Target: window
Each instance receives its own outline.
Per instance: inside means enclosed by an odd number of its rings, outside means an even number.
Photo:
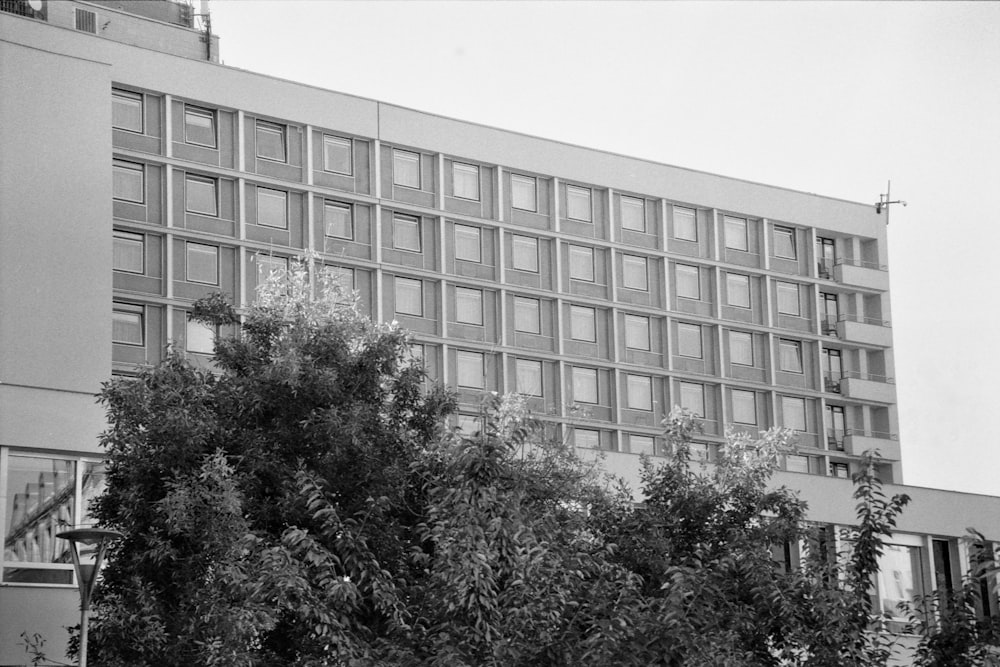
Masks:
[[[793,283],[781,282],[776,282],[777,308],[779,313],[796,316],[800,316],[799,286]]]
[[[694,266],[678,264],[675,267],[677,297],[698,300],[700,299],[700,280],[699,269]]]
[[[112,327],[112,342],[121,344],[141,346],[144,344],[144,307],[115,302],[113,306]]]
[[[835,240],[831,238],[816,237],[816,249],[818,276],[823,279],[830,279],[836,264],[836,247]]]
[[[828,333],[837,336],[836,328],[839,317],[838,295],[834,293],[820,293],[820,306],[822,310],[822,317],[824,328],[824,333]]]
[[[113,238],[113,270],[139,274],[144,274],[144,236],[140,234],[116,231]]]
[[[628,314],[624,314],[624,319],[626,347],[631,349],[646,350],[650,350],[650,323],[648,317]]]
[[[784,372],[803,373],[802,347],[800,341],[796,341],[784,339],[779,339],[779,369]]]
[[[186,349],[190,352],[204,354],[213,354],[216,335],[215,329],[199,321],[188,319],[186,327]]]
[[[696,215],[695,210],[678,207],[674,207],[674,236],[676,239],[694,242],[698,242]]]
[[[600,434],[597,430],[575,428],[573,433],[574,435],[574,445],[579,448],[596,449],[600,449]]]
[[[827,391],[840,392],[840,383],[843,377],[843,367],[841,350],[832,348],[823,348],[823,361],[825,381],[824,385]]]
[[[393,184],[401,186],[420,190],[421,184],[420,155],[407,151],[393,150]]]
[[[485,383],[484,372],[484,357],[482,353],[463,351],[456,351],[457,384],[461,387],[476,388],[482,389]]]
[[[750,280],[748,276],[744,275],[727,273],[726,277],[727,291],[727,303],[731,306],[743,308],[750,308],[751,303],[750,290]]]
[[[395,313],[418,316],[423,316],[422,281],[414,279],[396,277],[394,282],[395,306]]]
[[[328,135],[324,135],[323,139],[324,161],[324,170],[330,172],[348,175],[352,175],[353,169],[353,144],[351,139]]]
[[[516,296],[513,298],[514,312],[514,325],[515,331],[536,334],[540,334],[540,301],[537,299]]]
[[[483,325],[483,294],[481,290],[461,287],[455,287],[456,303],[456,321],[460,323],[476,325]]]
[[[189,242],[186,245],[186,281],[217,285],[219,281],[219,247]]]
[[[578,187],[580,186],[566,185],[567,205],[567,217],[571,219],[586,222],[592,222],[592,191],[588,188]]]
[[[844,406],[827,404],[826,408],[827,412],[828,430],[828,444],[839,450],[844,450],[844,438],[846,431],[846,416]]]
[[[217,183],[216,179],[187,174],[185,178],[185,210],[189,212],[211,216],[218,216],[218,206]]]
[[[747,332],[729,331],[730,355],[730,359],[731,363],[739,365],[754,366],[753,338],[752,334]]]
[[[572,372],[573,399],[575,403],[599,404],[598,370],[590,368],[573,367]]]
[[[755,393],[751,391],[737,390],[732,390],[733,421],[737,423],[752,425],[757,425],[756,398]]]
[[[678,354],[682,356],[694,358],[703,358],[702,339],[702,329],[700,325],[687,323],[677,323],[678,343]]]
[[[453,186],[453,192],[455,197],[478,201],[480,199],[479,166],[455,162],[452,166]]]
[[[459,260],[480,263],[482,258],[481,228],[457,224],[454,226],[455,244],[455,259]]]
[[[679,386],[680,390],[680,406],[685,409],[689,410],[697,417],[704,418],[705,414],[704,385],[699,384],[681,382]]]
[[[256,157],[279,162],[286,162],[286,127],[282,125],[256,120]]]
[[[269,281],[283,281],[287,273],[288,267],[287,258],[256,254],[257,270],[257,288],[259,289]]]
[[[516,370],[516,390],[518,393],[530,396],[542,396],[542,364],[540,361],[521,359],[517,359],[515,364]]]
[[[647,260],[643,257],[628,255],[622,255],[623,277],[623,287],[636,290],[644,291],[648,291],[648,279]]]
[[[510,179],[511,185],[511,204],[513,208],[533,212],[537,211],[537,183],[534,177],[512,174]]]
[[[621,196],[621,225],[623,229],[631,230],[641,232],[646,232],[645,208],[645,204],[644,200],[632,197]]]
[[[538,239],[531,237],[521,236],[516,234],[512,236],[512,267],[513,269],[537,273],[539,269],[538,246]]]
[[[783,427],[806,433],[807,427],[805,399],[797,397],[782,396],[781,401]]]
[[[848,478],[850,477],[848,464],[844,463],[835,462],[830,464],[830,474],[835,477],[840,478]]]
[[[144,165],[118,160],[113,160],[113,199],[138,203],[144,203]]]
[[[774,253],[775,257],[790,259],[797,259],[795,239],[795,231],[791,228],[775,226],[773,231]]]
[[[627,374],[626,378],[627,394],[627,407],[631,409],[647,411],[652,411],[653,407],[652,386],[652,378],[645,376]]]
[[[593,248],[570,245],[568,250],[569,256],[569,275],[570,279],[592,282],[595,280],[594,259],[594,253]]]
[[[143,98],[142,94],[121,90],[112,90],[112,127],[136,133],[142,133],[144,128],[143,115]]]
[[[891,544],[886,544],[878,561],[878,593],[881,604],[881,613],[895,620],[906,621],[905,613],[898,608],[901,603],[911,601],[917,596],[923,595],[922,579],[923,581],[921,551],[920,547]]]
[[[352,207],[348,204],[332,202],[324,202],[324,213],[325,233],[327,236],[349,240],[353,240],[354,236]]]
[[[5,497],[0,499],[6,506],[3,528],[3,578],[5,583],[72,584],[74,580],[69,541],[55,538],[56,533],[79,526],[92,526],[95,519],[87,512],[90,501],[104,491],[104,465],[97,462],[23,454],[11,451],[4,460],[0,489],[6,489]]]
[[[282,229],[287,229],[287,192],[257,186],[256,190],[257,216],[257,224]]]
[[[324,275],[325,286],[332,285],[337,285],[343,292],[352,292],[355,288],[355,273],[353,268],[336,266],[325,266],[321,269]]]
[[[570,319],[571,339],[590,342],[596,342],[596,311],[592,308],[574,305],[570,307]]]
[[[473,436],[482,432],[482,428],[481,418],[470,415],[458,414],[456,418],[458,430],[466,436]]]
[[[746,219],[724,216],[725,238],[725,242],[726,248],[735,250],[744,251],[748,251],[748,225]]]
[[[628,438],[629,442],[629,451],[633,454],[645,454],[651,456],[655,454],[653,437],[634,434],[629,434]]]
[[[212,148],[217,148],[216,115],[214,111],[185,104],[184,111],[184,142]]]
[[[787,472],[809,473],[809,457],[798,455],[785,455],[785,468]]]
[[[420,222],[418,218],[399,214],[394,214],[393,219],[393,249],[415,252],[421,252],[422,245],[421,243]]]

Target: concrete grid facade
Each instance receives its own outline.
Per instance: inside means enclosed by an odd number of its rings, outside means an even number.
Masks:
[[[517,391],[579,447],[604,451],[608,469],[636,481],[639,454],[662,455],[660,422],[676,403],[696,411],[706,427],[696,452],[711,462],[728,426],[755,432],[779,424],[797,429],[799,452],[785,457],[778,481],[801,490],[819,521],[848,525],[853,517],[848,481],[863,450],[878,448],[885,482],[903,483],[895,399],[885,221],[871,206],[718,176],[513,133],[221,66],[182,3],[149,3],[163,14],[146,18],[116,8],[124,3],[46,2],[42,12],[22,11],[27,3],[10,2],[0,11],[3,161],[0,165],[0,496],[4,550],[0,598],[0,665],[18,653],[15,628],[74,610],[75,590],[54,526],[81,522],[84,499],[100,489],[99,434],[104,418],[92,399],[103,380],[161,360],[168,342],[183,348],[199,363],[208,363],[213,333],[186,320],[194,299],[220,289],[245,308],[263,276],[298,256],[311,255],[340,282],[358,291],[363,309],[378,321],[395,320],[412,332],[428,375],[458,390],[463,425],[475,418],[483,391]],[[1000,499],[907,488],[915,500],[904,517],[893,557],[908,568],[912,592],[956,583],[968,557],[958,537],[973,524],[998,541]]]

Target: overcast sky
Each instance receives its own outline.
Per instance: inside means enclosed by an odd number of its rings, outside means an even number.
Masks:
[[[1000,229],[1000,3],[918,2],[867,3],[567,2],[324,2],[211,0],[213,30],[221,36],[222,59],[228,65],[457,118],[671,164],[861,202],[876,202],[891,178],[893,199],[908,200],[908,208],[894,207],[889,231],[892,307],[904,480],[908,484],[1000,495],[1000,441],[994,416],[1000,413],[1000,354],[997,350],[1000,303],[996,271]]]

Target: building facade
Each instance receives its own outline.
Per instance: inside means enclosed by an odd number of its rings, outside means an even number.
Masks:
[[[798,452],[785,457],[778,482],[800,489],[817,522],[851,524],[850,477],[865,449],[880,451],[879,471],[892,493],[902,481],[895,395],[885,220],[871,206],[670,166],[514,133],[222,66],[216,42],[193,7],[177,2],[56,2],[0,0],[0,505],[3,558],[0,580],[0,665],[23,657],[19,632],[43,632],[58,647],[64,625],[74,625],[77,601],[65,544],[53,537],[64,526],[86,523],[85,500],[100,490],[102,410],[93,399],[103,381],[159,361],[170,343],[207,365],[215,334],[186,318],[195,299],[220,289],[245,308],[263,277],[308,254],[341,283],[356,290],[372,319],[398,322],[412,332],[428,375],[457,389],[463,424],[474,422],[483,391],[516,391],[579,448],[605,451],[608,469],[635,481],[641,454],[662,455],[661,422],[674,404],[693,409],[706,427],[696,453],[711,462],[728,426],[755,432],[779,424],[798,431]],[[968,557],[960,537],[971,524],[1000,542],[1000,498],[906,487],[913,499],[886,558],[897,588],[876,586],[884,607],[903,596],[957,583]],[[983,612],[998,613],[993,598]]]

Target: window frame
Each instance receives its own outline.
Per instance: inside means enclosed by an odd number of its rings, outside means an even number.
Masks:
[[[578,428],[574,426],[573,431],[573,446],[575,447],[600,450],[601,446],[600,431],[595,429]],[[588,437],[592,434],[596,443],[596,447],[590,447],[588,443],[582,443],[580,436],[587,433]]]
[[[649,292],[649,278],[648,257],[628,254],[622,254],[622,288],[627,289],[644,292]],[[638,271],[641,262],[641,281],[634,283],[629,280],[629,270]],[[639,277],[638,273],[632,277]]]
[[[726,249],[744,252],[749,252],[749,221],[745,218],[735,216],[723,215],[724,233],[724,244]],[[742,238],[738,238],[741,234]]]
[[[685,358],[704,359],[704,339],[703,326],[699,324],[684,322],[677,322],[677,355]],[[697,354],[692,354],[685,352],[685,340],[693,341],[697,339]],[[685,336],[684,331],[690,332],[690,336]],[[697,332],[697,338],[694,338],[694,332]]]
[[[481,201],[481,171],[479,166],[469,163],[454,161],[452,163],[452,194],[454,197],[470,201]],[[475,192],[474,197],[471,193],[471,190],[466,194],[466,186],[472,183],[464,183],[459,177],[460,172],[466,177],[470,177],[474,176]],[[459,194],[459,182],[463,183],[462,189],[464,194]]]
[[[538,274],[540,269],[539,248],[538,238],[519,234],[511,234],[511,268],[515,270],[528,272]],[[526,263],[522,261],[526,255],[529,243],[531,252],[530,256],[533,260]],[[524,253],[519,253],[519,244]]]
[[[265,226],[270,228],[287,230],[289,226],[289,192],[259,185],[255,187],[256,224],[260,226]],[[278,200],[278,194],[283,203],[281,210],[283,214],[281,224],[274,224],[262,220],[261,211],[262,211],[261,200],[262,192],[264,197],[273,197]]]
[[[484,389],[486,384],[486,379],[485,356],[482,352],[478,352],[467,350],[455,350],[456,360],[456,385],[460,387],[474,389]],[[478,365],[478,383],[472,384],[463,384],[463,371],[468,372],[470,368],[463,368],[463,364],[474,363]]]
[[[185,206],[185,213],[191,213],[208,217],[219,217],[219,203],[220,195],[219,180],[214,177],[210,177],[192,173],[185,173],[185,190],[184,194]],[[191,208],[192,203],[190,185],[192,183],[210,186],[212,191],[213,209],[212,211],[199,210]]]
[[[574,304],[570,304],[570,336],[571,340],[592,343],[597,343],[597,310],[593,307]],[[575,324],[578,320],[578,316],[581,316],[586,314],[590,323],[590,328],[592,331],[592,338],[583,338],[579,336]]]
[[[701,301],[701,283],[700,278],[701,272],[699,266],[678,263],[674,265],[675,271],[675,291],[677,298],[680,298],[697,301]],[[690,274],[692,271],[695,279],[696,294],[682,293],[681,286],[685,283],[681,279],[681,274]]]
[[[804,364],[802,342],[797,340],[779,338],[778,342],[779,352],[778,356],[779,364],[779,371],[788,373],[804,374]],[[795,356],[791,358],[791,368],[786,367],[786,354],[790,351]]]
[[[456,223],[453,228],[454,240],[454,255],[456,260],[474,263],[482,263],[482,227]],[[474,260],[471,256],[460,255],[460,248],[464,247],[459,241],[462,234],[469,235],[465,238],[468,242],[473,234],[475,238],[475,256]]]
[[[145,133],[145,96],[141,93],[122,89],[112,88],[112,128],[119,130],[141,135]],[[138,112],[138,128],[115,124],[115,107],[116,103],[120,104],[126,100],[137,104]]]
[[[626,373],[626,405],[627,409],[649,412],[653,411],[655,402],[654,399],[654,390],[651,376],[630,373]],[[644,393],[648,393],[648,396],[640,396],[648,399],[642,406],[638,405],[639,401],[634,400],[640,398],[632,388],[641,382],[644,387]]]
[[[732,419],[734,423],[738,424],[755,426],[758,425],[757,403],[757,394],[753,390],[731,389],[731,398],[733,409]],[[739,404],[743,407],[751,407],[753,414],[753,421],[745,421],[737,418],[746,415],[738,415],[738,396],[742,398],[748,397],[749,403],[745,405]]]
[[[190,353],[211,355],[214,354],[214,347],[218,333],[217,329],[196,320],[188,316],[185,327],[185,351]],[[208,349],[204,348],[196,349],[192,348],[192,340],[199,341],[198,337],[192,335],[192,328],[200,327],[210,333],[210,345]]]
[[[271,275],[278,271],[282,271],[287,277],[288,267],[288,261],[287,257],[278,256],[257,252],[254,257],[256,268],[257,287],[258,289],[267,282]],[[264,271],[264,266],[270,266],[266,273]]]
[[[704,419],[706,410],[705,389],[705,384],[681,381],[678,384],[678,394],[679,404],[682,408],[690,410],[696,417]],[[689,406],[686,398],[691,398],[693,390],[697,390],[697,397],[699,405],[698,409],[694,409]]]
[[[568,244],[567,250],[569,269],[569,279],[584,282],[588,282],[592,283],[596,282],[595,253],[593,247]],[[585,259],[589,259],[589,271],[583,271],[585,276],[589,273],[589,277],[584,277],[577,275],[577,269],[585,267],[582,263]]]
[[[536,298],[514,295],[512,301],[514,316],[514,328],[515,332],[532,334],[537,335],[541,335],[541,300]],[[523,319],[519,317],[519,313],[526,313],[525,308],[530,303],[533,313],[533,320],[534,327],[531,329],[521,328],[524,324]]]
[[[145,253],[146,249],[145,240],[145,235],[137,233],[118,230],[114,230],[113,235],[113,271],[117,271],[137,275],[145,275]],[[114,252],[114,248],[120,241],[132,244],[137,244],[139,249],[139,266],[138,270],[127,268],[123,268],[117,264],[117,253]]]
[[[214,149],[218,149],[218,131],[217,114],[215,110],[186,103],[185,102],[183,111],[184,135],[184,143],[191,145],[201,146]],[[188,120],[191,116],[201,118],[207,118],[209,121],[209,128],[211,132],[211,143],[207,143],[192,139],[189,133],[189,129],[190,125]]]
[[[592,405],[600,405],[600,386],[598,369],[578,366],[573,366],[571,372],[571,382],[573,402],[578,403]],[[581,391],[579,383],[584,381],[588,382],[587,391]],[[593,400],[587,400],[592,397]]]
[[[324,200],[323,207],[324,236],[331,238],[336,238],[351,241],[355,240],[354,211],[354,206],[350,203],[328,200]],[[330,220],[328,214],[332,209],[346,212],[347,235],[331,233],[331,229],[337,220]]]
[[[455,286],[455,322],[460,324],[476,326],[484,326],[484,295],[483,290],[479,289],[461,286]],[[470,309],[461,307],[464,302]]]
[[[743,274],[726,272],[726,304],[731,307],[746,309],[751,309],[752,305],[751,284],[750,276]],[[734,294],[746,298],[734,303]]]
[[[392,148],[392,163],[393,167],[392,176],[392,185],[417,190],[422,190],[422,162],[420,153],[396,148]],[[396,167],[405,163],[402,161],[413,158],[412,164],[416,165],[415,179],[417,185],[413,185],[408,182],[401,182],[401,175],[404,171]]]
[[[401,276],[394,276],[393,284],[394,314],[415,317],[424,317],[423,281],[416,278],[409,278]],[[406,311],[400,309],[401,298],[400,297],[402,287],[408,287],[415,290],[415,294],[419,308],[419,312]]]
[[[648,316],[625,313],[623,316],[623,325],[625,332],[625,348],[644,351],[651,351],[651,322]],[[633,333],[640,330],[643,331],[644,345],[634,345],[634,341]]]
[[[146,314],[144,306],[122,302],[114,301],[112,305],[112,344],[125,345],[132,347],[144,347],[146,342]],[[135,317],[139,335],[139,342],[119,339],[115,339],[115,329],[114,325],[115,317],[119,315],[130,315]]]
[[[622,229],[642,233],[647,232],[645,199],[621,194],[620,203],[621,216],[620,225]],[[628,207],[640,211],[639,226],[634,226],[626,225],[627,217],[625,213]]]
[[[422,226],[420,217],[394,212],[393,215],[393,223],[392,246],[394,250],[406,252],[422,253]],[[416,233],[416,248],[406,246],[401,243],[406,237],[399,233],[402,225],[411,225],[412,224]]]
[[[629,453],[634,454],[641,454],[645,453],[649,456],[655,455],[656,443],[655,437],[641,434],[628,433]],[[648,452],[642,451],[642,447],[640,445],[646,444],[648,440]]]
[[[323,133],[323,171],[329,173],[334,173],[353,177],[354,140],[350,138],[333,135]],[[342,171],[331,166],[328,149],[330,145],[339,145],[346,148],[347,152],[347,171]]]
[[[749,367],[755,367],[755,359],[753,335],[751,332],[731,330],[729,332],[729,340],[730,362],[732,364]],[[735,344],[735,337],[746,337],[745,349],[749,352],[749,357],[748,361],[737,360],[735,350],[745,346]]]
[[[781,395],[781,405],[782,427],[789,428],[794,431],[804,433],[808,432],[808,422],[805,398],[796,396],[789,396]],[[801,418],[801,429],[789,424],[788,416],[790,411],[789,406],[793,404],[794,410],[798,413],[796,416]]]
[[[288,125],[277,123],[257,118],[255,121],[255,156],[256,158],[278,163],[288,163]],[[261,153],[261,148],[262,144],[266,146],[267,142],[261,142],[261,135],[262,129],[265,135],[278,136],[281,150],[281,158]]]
[[[537,178],[525,175],[512,173],[510,177],[511,181],[511,208],[531,212],[538,212],[538,197]],[[530,207],[519,205],[517,201],[515,182],[519,182],[525,186],[530,185],[531,193],[531,203]]]
[[[356,275],[354,267],[334,265],[323,265],[321,270],[325,280],[329,283],[337,284],[343,292],[353,292],[356,288]],[[344,283],[347,276],[349,276],[350,285],[346,286]]]
[[[125,160],[113,159],[113,176],[118,173],[123,173],[138,174],[139,184],[139,191],[138,199],[127,197],[115,191],[114,183],[117,179],[113,178],[113,184],[112,195],[114,200],[145,205],[146,183],[146,165],[142,163],[138,163]]]
[[[593,189],[588,187],[570,184],[566,184],[566,219],[587,223],[593,223]],[[586,197],[587,206],[586,217],[578,217],[573,213],[574,206],[571,205],[571,193],[576,197]]]
[[[673,238],[682,241],[696,243],[699,241],[697,216],[697,210],[680,206],[673,206],[672,210],[673,214]],[[678,234],[679,230],[678,219],[679,214],[686,219],[690,213],[692,237],[683,236]]]
[[[536,397],[544,397],[544,370],[542,361],[533,359],[515,358],[515,388],[517,393],[527,396]],[[522,390],[522,379],[524,371],[529,371],[533,375],[537,374],[537,392],[530,391],[536,387],[526,387]]]
[[[779,225],[775,225],[772,230],[772,236],[774,252],[774,256],[777,258],[792,260],[797,260],[796,232],[794,228]],[[788,246],[790,249],[790,254],[781,254],[779,251],[780,245],[778,241],[779,237],[787,235]]]
[[[801,317],[801,302],[800,287],[798,283],[793,283],[785,281],[775,281],[776,308],[779,314],[792,316]],[[783,305],[782,292],[784,291],[787,298],[791,293],[789,289],[794,290],[795,307],[793,311],[783,310]]]
[[[212,245],[190,241],[185,241],[185,279],[187,282],[210,285],[219,285],[220,271],[220,250],[219,246]],[[200,252],[206,255],[212,254],[214,260],[214,272],[213,281],[192,276],[192,252],[196,253]]]

